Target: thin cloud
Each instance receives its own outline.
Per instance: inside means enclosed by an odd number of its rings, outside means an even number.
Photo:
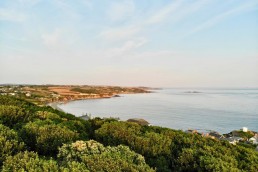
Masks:
[[[51,33],[43,33],[41,37],[43,41],[43,43],[48,47],[52,47],[50,48],[57,47],[61,44],[62,31],[59,29],[55,29],[55,31]]]
[[[164,8],[163,8],[160,10],[149,19],[148,19],[146,23],[149,24],[153,24],[158,23],[164,21],[170,14],[171,16],[171,13],[175,12],[182,6],[183,2],[184,1],[173,1],[171,4]]]
[[[198,12],[211,3],[215,1],[207,0],[200,0],[194,3],[190,3],[190,4],[185,3],[184,6],[181,7],[179,11],[177,11],[172,15],[171,15],[170,19],[171,17],[171,21],[174,25],[174,23],[179,22],[186,18],[190,16],[190,17],[197,12]]]
[[[80,0],[80,3],[84,5],[84,6],[88,8],[92,8],[93,6],[92,1],[90,0]]]
[[[1,20],[4,21],[18,22],[22,22],[26,20],[27,18],[28,17],[24,14],[16,11],[17,10],[11,9],[0,9],[0,22]]]
[[[111,28],[101,32],[99,35],[99,37],[106,39],[110,41],[120,40],[123,39],[128,39],[135,35],[136,34],[140,32],[141,28],[142,27],[136,26],[130,26],[126,27],[112,28]]]
[[[17,0],[17,4],[18,3],[23,6],[31,7],[37,4],[43,0]]]
[[[121,21],[127,19],[133,15],[135,8],[134,2],[131,0],[125,0],[127,1],[122,1],[118,3],[113,3],[109,9],[108,8],[107,14],[110,20],[111,18],[111,21]]]
[[[225,11],[225,12],[207,20],[207,21],[201,24],[192,30],[192,31],[185,35],[186,36],[188,36],[201,31],[207,29],[208,29],[227,19],[234,16],[238,15],[244,12],[253,10],[257,9],[257,6],[254,6],[258,4],[257,2],[255,3],[251,3],[244,5],[241,6],[234,9],[229,9],[231,10]]]
[[[186,17],[189,16],[199,10],[212,1],[208,0],[201,0],[196,3],[185,3],[185,1],[174,1],[168,5],[168,6],[158,10],[159,11],[148,17],[142,17],[141,19],[141,16],[135,21],[126,26],[119,27],[115,27],[110,29],[107,29],[99,34],[99,37],[101,37],[110,41],[112,40],[115,41],[125,39],[130,39],[138,34],[142,32],[152,25],[153,25],[167,21],[175,23],[175,22],[179,22]],[[114,10],[110,10],[113,11],[111,15],[117,16],[112,19],[115,20],[121,20],[120,15],[123,19],[124,13],[124,12]],[[116,4],[115,6],[119,6],[123,3],[118,4],[120,5]],[[122,10],[125,11],[127,10]]]
[[[54,1],[50,1],[63,12],[61,13],[64,14],[68,17],[74,19],[80,19],[82,16],[78,13],[76,9],[73,8],[70,4],[71,2],[63,0],[52,0]]]
[[[148,42],[145,38],[141,37],[139,38],[138,38],[126,41],[122,46],[114,48],[109,49],[103,53],[104,56],[108,55],[107,54],[111,56],[109,57],[117,57],[122,56],[129,55],[133,52],[140,47],[141,47]]]

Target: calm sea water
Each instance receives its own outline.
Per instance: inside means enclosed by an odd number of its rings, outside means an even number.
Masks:
[[[214,130],[223,133],[227,133],[233,130],[247,127],[251,130],[258,131],[258,89],[165,89],[161,90],[155,90],[155,93],[143,94],[121,95],[123,97],[118,97],[107,99],[81,100],[58,105],[62,109],[77,116],[87,113],[92,115],[92,117],[118,117],[122,120],[126,120],[130,118],[144,118],[153,125],[161,126],[176,129],[201,129]],[[187,91],[198,91],[198,93],[190,93]]]

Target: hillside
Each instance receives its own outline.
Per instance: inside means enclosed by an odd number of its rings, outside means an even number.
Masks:
[[[97,118],[85,121],[70,114],[59,111],[47,106],[39,106],[25,100],[9,96],[0,96],[0,170],[5,171],[73,171],[142,171],[227,171],[258,171],[258,152],[255,152],[253,148],[242,145],[232,145],[227,142],[203,137],[197,134],[187,133],[177,130],[153,126],[142,126],[135,123],[129,122],[118,121],[114,119],[103,119]]]
[[[119,94],[128,94],[145,93],[149,93],[148,88],[144,87],[130,87],[108,86],[100,86],[78,85],[0,85],[0,95],[9,95],[17,98],[21,98],[39,105],[44,105],[53,102],[62,102],[74,100],[88,99],[103,98],[110,98],[116,96]]]

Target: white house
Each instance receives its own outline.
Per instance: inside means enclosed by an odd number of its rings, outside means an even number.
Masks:
[[[26,96],[29,97],[31,96],[31,93],[26,93]]]
[[[228,137],[230,138],[225,138],[221,140],[226,140],[227,141],[231,144],[235,145],[241,140],[243,140],[243,138],[239,137]]]
[[[242,131],[245,132],[249,131],[248,130],[248,128],[247,127],[243,127]]]
[[[253,137],[249,139],[249,143],[250,142],[254,144],[258,144],[258,135],[256,133],[254,137],[253,135]]]

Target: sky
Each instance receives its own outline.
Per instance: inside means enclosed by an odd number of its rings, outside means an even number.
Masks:
[[[0,0],[0,84],[10,83],[23,84],[76,84],[99,85],[139,86],[162,87],[258,87],[258,0]]]

